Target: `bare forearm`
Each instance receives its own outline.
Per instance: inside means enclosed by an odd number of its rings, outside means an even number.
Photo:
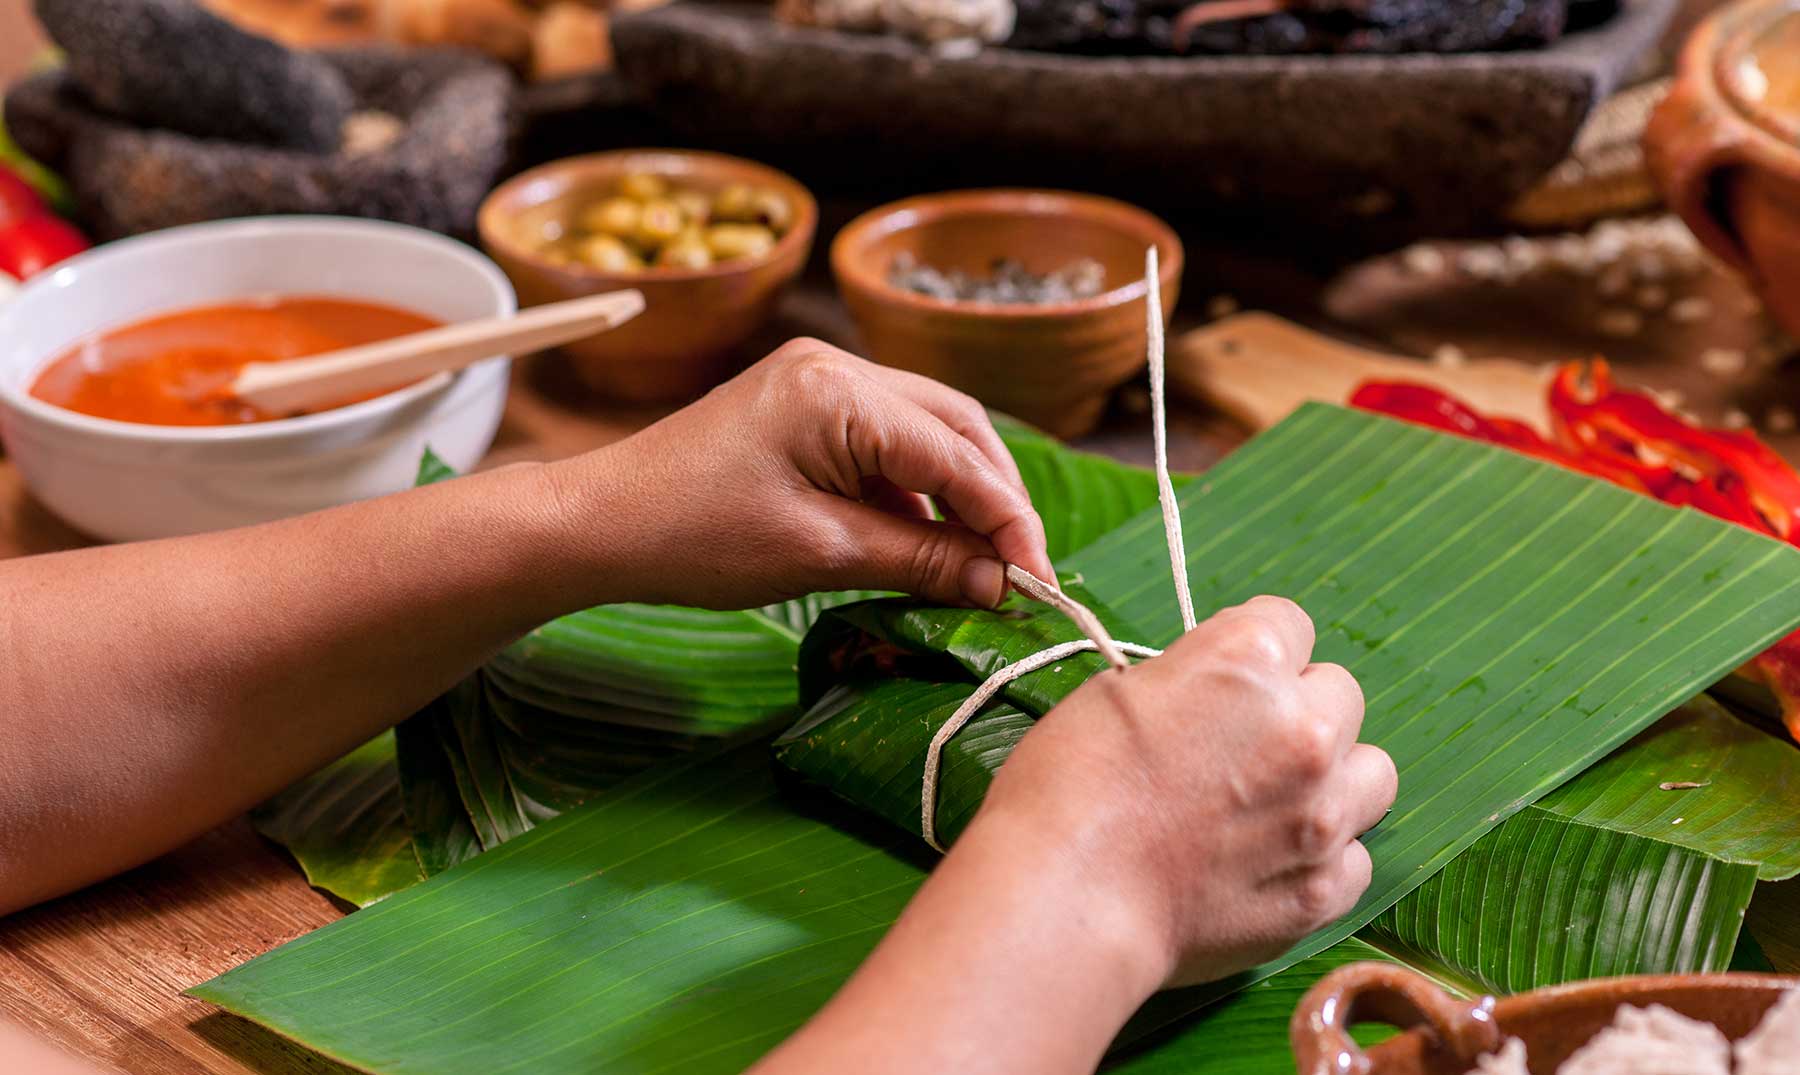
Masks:
[[[982,817],[965,835],[858,973],[813,1021],[753,1070],[753,1075],[809,1075],[854,1070],[866,1075],[909,1075],[926,1072],[1056,1075],[1092,1072],[1124,1022],[1173,967],[1173,953],[1135,902],[1112,890],[1106,877],[1089,876],[1073,846],[1025,819]]]
[[[0,773],[0,911],[24,905],[152,857],[251,805],[418,708],[508,641],[544,620],[592,601],[618,598],[585,581],[618,576],[602,561],[605,544],[586,534],[574,569],[565,506],[541,467],[511,469],[284,522],[182,540],[92,549],[0,565]],[[586,490],[599,503],[606,490]]]

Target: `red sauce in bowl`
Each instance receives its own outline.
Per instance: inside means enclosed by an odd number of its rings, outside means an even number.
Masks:
[[[400,308],[353,300],[298,295],[207,306],[163,314],[90,336],[47,365],[30,388],[31,396],[68,410],[117,421],[170,426],[216,426],[264,421],[293,415],[266,413],[232,397],[227,390],[241,368],[253,362],[279,362],[386,339],[438,326],[438,321]],[[369,393],[299,414],[333,409],[385,393]]]

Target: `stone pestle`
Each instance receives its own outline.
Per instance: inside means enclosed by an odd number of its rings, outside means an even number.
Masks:
[[[68,76],[96,108],[141,126],[170,130],[197,137],[321,153],[334,152],[354,103],[352,91],[336,68],[318,56],[288,49],[268,39],[242,31],[191,0],[36,0],[36,13],[52,39],[66,52]]]

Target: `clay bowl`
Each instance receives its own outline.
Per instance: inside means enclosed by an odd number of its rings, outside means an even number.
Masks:
[[[1742,0],[1716,13],[1698,27],[1684,49],[1676,86],[1654,115],[1646,134],[1647,159],[1667,200],[1709,250],[1744,273],[1760,293],[1772,315],[1791,333],[1800,334],[1800,62],[1800,4],[1792,0]]]
[[[624,326],[563,348],[582,379],[604,396],[632,403],[669,402],[693,398],[732,375],[744,361],[739,347],[768,318],[783,288],[801,271],[809,255],[817,221],[816,201],[802,185],[783,173],[749,160],[711,153],[669,150],[622,150],[565,159],[526,171],[498,187],[482,205],[477,221],[482,244],[514,284],[522,304],[527,306],[630,287],[640,289],[646,298],[646,311]],[[681,187],[712,193],[736,182],[774,190],[789,200],[795,221],[766,255],[720,263],[704,269],[652,268],[632,274],[610,274],[582,266],[557,265],[526,240],[540,224],[613,189],[620,178],[635,171],[662,175]]]
[[[1458,1000],[1415,971],[1383,963],[1358,963],[1331,972],[1305,995],[1291,1020],[1290,1035],[1300,1075],[1466,1075],[1481,1054],[1493,1052],[1510,1036],[1524,1041],[1532,1075],[1552,1075],[1566,1058],[1612,1022],[1619,1005],[1661,1004],[1681,1014],[1714,1024],[1733,1041],[1751,1032],[1784,991],[1800,987],[1800,978],[1747,974],[1699,974],[1610,978],[1545,988],[1501,999]],[[1370,1020],[1411,1029],[1364,1052],[1349,1036],[1349,1026]]]
[[[1154,244],[1161,259],[1160,285],[1165,320],[1176,304],[1184,251],[1173,229],[1149,213],[1113,199],[1059,191],[999,189],[925,195],[894,202],[859,217],[838,233],[830,257],[838,285],[859,329],[865,355],[881,363],[918,372],[966,391],[986,404],[1067,438],[1088,432],[1098,420],[1111,391],[1145,366],[1147,337],[1145,253]],[[1009,305],[941,300],[897,288],[886,279],[893,259],[904,253],[937,269],[986,274],[996,258],[1014,258],[1034,273],[1046,273],[1087,257],[1104,266],[1107,291],[1086,300],[1054,305]]]

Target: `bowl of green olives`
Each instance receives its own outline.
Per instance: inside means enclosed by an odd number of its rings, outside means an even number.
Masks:
[[[694,397],[733,374],[743,361],[742,345],[765,322],[784,288],[805,266],[816,230],[817,206],[809,191],[785,173],[742,158],[687,150],[622,150],[563,159],[526,171],[498,187],[481,207],[477,224],[483,246],[511,279],[524,306],[631,287],[646,295],[646,312],[624,326],[562,348],[584,381],[608,398],[631,402],[670,402]]]

